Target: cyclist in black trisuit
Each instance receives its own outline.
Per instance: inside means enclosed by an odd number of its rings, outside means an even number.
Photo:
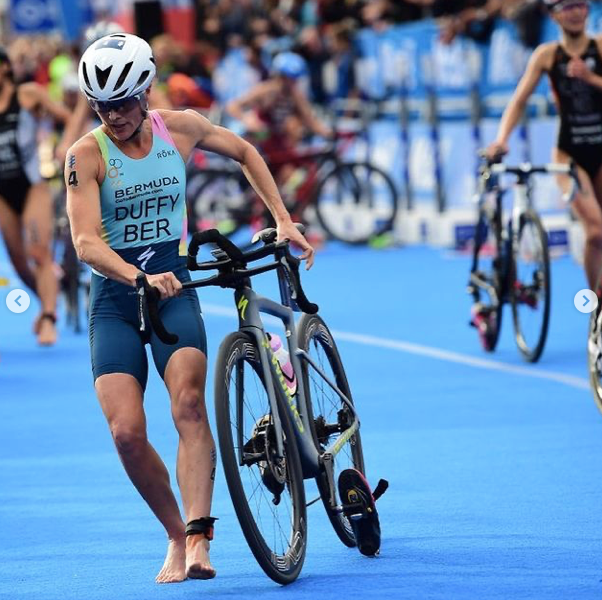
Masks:
[[[578,167],[581,188],[572,205],[575,213],[583,225],[585,234],[584,266],[590,288],[594,289],[602,264],[602,38],[590,38],[586,31],[590,3],[584,0],[544,0],[553,19],[561,29],[561,41],[542,44],[536,48],[511,100],[503,114],[496,140],[488,147],[488,155],[492,157],[507,153],[510,134],[519,121],[528,99],[544,73],[550,78],[560,118],[560,126],[558,140],[553,152],[553,161],[563,163],[575,162]],[[568,193],[572,184],[569,176],[560,176],[559,182],[564,192]]]
[[[34,328],[39,344],[49,346],[56,342],[56,303],[58,284],[54,268],[52,250],[53,216],[51,195],[47,184],[41,177],[38,154],[38,115],[43,112],[62,122],[68,121],[69,113],[63,106],[52,101],[43,87],[33,82],[18,84],[14,81],[11,64],[7,52],[0,47],[0,232],[4,240],[11,262],[22,281],[39,296],[42,311],[35,322]]]

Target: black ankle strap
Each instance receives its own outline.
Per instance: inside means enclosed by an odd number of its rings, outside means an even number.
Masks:
[[[57,318],[55,314],[49,312],[45,312],[40,315],[40,321],[45,319],[49,320],[54,324],[56,324]]]
[[[186,525],[186,536],[200,534],[204,535],[208,541],[213,540],[214,528],[214,522],[219,519],[213,517],[203,517],[198,519],[192,520]]]

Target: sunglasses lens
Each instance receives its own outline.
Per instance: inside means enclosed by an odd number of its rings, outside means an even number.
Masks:
[[[588,8],[588,1],[572,1],[570,0],[560,4],[555,10],[555,12],[559,12],[576,8]]]
[[[140,99],[139,95],[115,101],[97,101],[91,100],[90,103],[91,107],[97,112],[102,113],[108,113],[112,111],[121,112],[126,112],[130,110],[138,103]]]

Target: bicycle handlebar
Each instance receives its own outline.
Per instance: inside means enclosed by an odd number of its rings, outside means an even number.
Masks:
[[[541,165],[533,165],[530,163],[523,163],[517,166],[511,166],[501,162],[488,162],[486,170],[496,175],[507,174],[512,174],[518,176],[529,176],[536,173],[559,174],[566,174],[572,177],[578,183],[577,169],[574,163],[567,164],[563,163],[548,163]]]
[[[238,268],[243,268],[245,263],[245,258],[241,250],[226,237],[220,233],[216,228],[194,233],[188,247],[187,260],[187,268],[190,270],[199,270],[196,258],[200,246],[209,243],[214,243],[228,256],[234,266]]]
[[[290,297],[300,310],[308,314],[316,314],[319,309],[317,305],[309,301],[302,288],[299,272],[300,260],[291,254],[288,240],[276,242],[276,229],[263,230],[254,236],[253,241],[263,241],[264,246],[245,253],[217,230],[213,229],[195,233],[190,241],[188,249],[187,264],[189,270],[219,270],[217,274],[204,279],[186,282],[182,285],[183,289],[212,286],[229,287],[235,288],[243,281],[258,274],[277,269],[289,292]],[[140,331],[146,331],[146,312],[151,327],[163,343],[172,345],[178,342],[178,336],[166,330],[159,315],[159,305],[160,295],[157,289],[149,284],[145,274],[140,272],[135,280],[139,304]],[[207,243],[214,243],[220,249],[212,252],[216,260],[197,263],[196,256],[200,247]],[[273,254],[276,261],[248,269],[247,264],[255,261]],[[301,232],[304,227],[297,225]]]
[[[533,174],[541,173],[561,175],[569,175],[573,181],[573,186],[571,191],[563,196],[570,203],[574,198],[577,190],[581,191],[582,187],[580,181],[576,164],[572,162],[568,164],[564,163],[548,163],[541,165],[533,165],[527,162],[515,166],[511,166],[503,163],[501,155],[491,158],[487,156],[484,152],[480,152],[479,156],[484,159],[484,163],[480,170],[481,177],[486,179],[492,175],[497,176],[505,174],[515,175],[523,184]]]
[[[149,284],[145,273],[139,272],[136,278],[136,287],[138,299],[138,303],[140,327],[140,331],[145,332],[146,330],[145,307],[148,311],[148,316],[152,328],[163,343],[170,345],[176,344],[180,340],[178,336],[167,331],[160,317],[158,308],[160,297],[159,289]]]

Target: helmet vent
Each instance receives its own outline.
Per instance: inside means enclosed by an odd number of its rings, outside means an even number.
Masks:
[[[133,62],[129,61],[124,67],[115,85],[116,90],[120,88],[123,84],[129,73],[133,65]]]
[[[85,63],[86,62],[83,62],[82,67],[83,77],[87,88],[90,90],[92,89],[87,72],[87,67]]]
[[[144,70],[146,71],[143,71],[138,80],[136,87],[142,84],[146,80],[150,73],[150,71],[148,70]]]
[[[106,69],[102,70],[97,66],[95,67],[96,73],[96,77],[100,88],[103,89],[106,85],[110,74],[112,69],[112,65]]]

